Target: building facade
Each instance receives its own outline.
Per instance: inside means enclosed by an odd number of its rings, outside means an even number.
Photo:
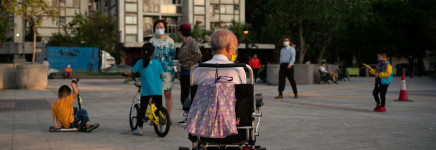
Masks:
[[[56,7],[59,11],[59,18],[54,20],[50,17],[42,17],[41,25],[37,29],[38,34],[42,37],[42,43],[46,43],[53,33],[64,33],[61,26],[66,24],[74,19],[75,14],[81,13],[83,14],[88,12],[90,4],[90,0],[46,0],[47,4]],[[14,26],[13,42],[17,42],[20,43],[24,41],[25,37],[26,29],[30,25],[25,21],[23,17],[16,15],[15,14],[14,19],[15,28]],[[19,0],[17,1],[23,1]]]
[[[215,29],[218,25],[226,25],[231,24],[232,20],[235,20],[236,22],[245,23],[245,0],[108,0],[104,2],[110,3],[108,11],[118,19],[120,43],[133,43],[124,45],[137,45],[135,43],[141,43],[154,35],[153,24],[156,20],[163,19],[167,21],[168,25],[167,33],[171,33],[176,32],[177,26],[184,23],[194,25],[197,21],[201,22],[200,27],[209,30]]]

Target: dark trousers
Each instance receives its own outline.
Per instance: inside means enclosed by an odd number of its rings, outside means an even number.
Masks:
[[[385,107],[385,104],[386,98],[385,98],[387,91],[389,85],[382,85],[381,82],[377,81],[375,85],[375,87],[373,91],[373,95],[377,104],[383,106],[381,107]],[[379,99],[379,95],[380,93],[380,97]]]
[[[74,113],[74,119],[73,123],[70,124],[70,128],[72,128],[76,126],[79,122],[82,124],[84,124],[90,121],[88,115],[87,111],[84,109],[79,110],[77,107],[73,107]]]
[[[286,79],[284,78],[288,78],[289,81],[292,87],[294,95],[298,95],[297,90],[296,84],[294,78],[294,66],[293,66],[289,69],[286,67],[290,64],[288,63],[282,63],[280,64],[279,79],[279,85],[278,92],[279,90],[279,95],[283,95],[283,92],[285,88],[286,83]]]
[[[155,104],[157,108],[161,108],[162,106],[162,95],[154,95],[152,96],[141,96],[140,103],[139,114],[137,114],[138,116],[137,121],[137,125],[142,128],[143,126],[145,115],[146,110],[151,97],[152,100]]]
[[[254,78],[255,83],[257,79],[258,69],[258,68],[254,69],[251,70],[253,70]]]
[[[181,93],[181,102],[182,106],[184,105],[185,101],[189,96],[190,92],[190,76],[188,75],[181,75],[180,77]]]

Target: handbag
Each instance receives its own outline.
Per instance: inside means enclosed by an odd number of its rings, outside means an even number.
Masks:
[[[235,90],[234,83],[232,83],[233,77],[223,76],[217,77],[216,73],[216,79],[214,83],[210,84],[200,84],[197,89],[192,105],[189,111],[187,120],[185,128],[190,134],[201,137],[212,138],[224,138],[230,135],[238,134],[236,126],[236,120],[235,107],[236,103],[235,98]]]

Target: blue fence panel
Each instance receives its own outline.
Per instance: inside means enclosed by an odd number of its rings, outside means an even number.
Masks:
[[[73,71],[74,72],[79,72],[90,71],[97,72],[98,70],[98,64],[99,60],[98,53],[98,48],[88,47],[69,47],[71,48],[65,47],[47,47],[47,59],[50,64],[50,68],[56,69],[62,72],[64,71],[68,64],[70,64]],[[91,67],[91,62],[93,61],[92,70]]]

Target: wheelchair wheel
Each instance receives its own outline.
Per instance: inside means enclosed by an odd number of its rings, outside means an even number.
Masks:
[[[170,119],[170,117],[166,109],[162,107],[163,108],[160,108],[155,111],[157,119],[159,120],[159,124],[153,124],[154,128],[154,129],[156,133],[159,137],[163,137],[167,135],[169,131],[170,127],[169,123]]]
[[[140,105],[136,104],[131,107],[129,115],[129,119],[130,127],[132,131],[136,129],[137,127],[137,122],[139,111],[139,106]]]

